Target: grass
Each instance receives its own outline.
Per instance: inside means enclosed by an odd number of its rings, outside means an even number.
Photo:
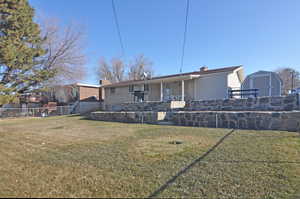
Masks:
[[[230,132],[230,129],[215,129],[184,127],[131,124],[115,123],[85,120],[78,116],[64,117],[14,119],[0,120],[0,197],[147,197],[151,195],[157,197],[191,197],[214,198],[300,198],[300,133],[272,131],[254,131],[236,130],[225,138],[218,146],[212,149],[217,142]]]

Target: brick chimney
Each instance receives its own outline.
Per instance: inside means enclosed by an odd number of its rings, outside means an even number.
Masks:
[[[203,66],[200,68],[200,72],[207,71],[208,69],[208,67],[207,66]]]
[[[101,85],[107,85],[112,83],[108,80],[100,80],[99,83]]]

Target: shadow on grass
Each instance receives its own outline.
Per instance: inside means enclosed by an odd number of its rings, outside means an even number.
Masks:
[[[258,163],[277,164],[300,164],[300,161],[276,161],[260,160],[226,160],[222,161],[214,160],[210,160],[206,161],[202,161],[202,162],[209,163],[227,163],[231,164],[248,163],[254,163],[254,164]]]
[[[233,130],[232,130],[224,136],[211,148],[204,154],[198,158],[194,160],[194,161],[184,168],[182,169],[175,175],[164,184],[148,196],[150,198],[156,197],[173,183],[179,177],[185,173],[190,169],[195,166],[195,165],[201,161],[212,152],[228,137],[235,131]]]
[[[77,117],[82,115],[79,114],[72,114],[70,115],[66,116],[68,117]]]
[[[275,136],[265,135],[248,135],[238,134],[235,136],[246,137],[261,138],[300,138],[300,132],[299,135],[292,135],[294,136],[290,135],[289,136],[281,135],[277,135],[279,136],[273,135]],[[297,133],[299,132],[294,132]]]

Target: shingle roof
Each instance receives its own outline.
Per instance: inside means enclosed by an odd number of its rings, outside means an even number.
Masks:
[[[181,76],[192,75],[204,75],[216,73],[227,72],[232,72],[237,69],[243,66],[241,65],[237,66],[234,66],[221,68],[215,69],[210,69],[203,71],[197,71],[185,73],[181,73],[177,74],[162,76],[152,77],[151,80],[160,79],[168,78],[173,77]],[[102,87],[115,87],[115,86],[131,84],[138,83],[142,82],[144,80],[130,80],[126,81],[122,81],[117,83],[109,84]]]

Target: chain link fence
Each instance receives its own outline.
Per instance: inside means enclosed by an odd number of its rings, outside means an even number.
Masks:
[[[56,116],[73,114],[74,110],[74,107],[72,106],[56,106],[52,107],[48,107],[30,108],[0,108],[0,118],[17,117],[41,117]]]

